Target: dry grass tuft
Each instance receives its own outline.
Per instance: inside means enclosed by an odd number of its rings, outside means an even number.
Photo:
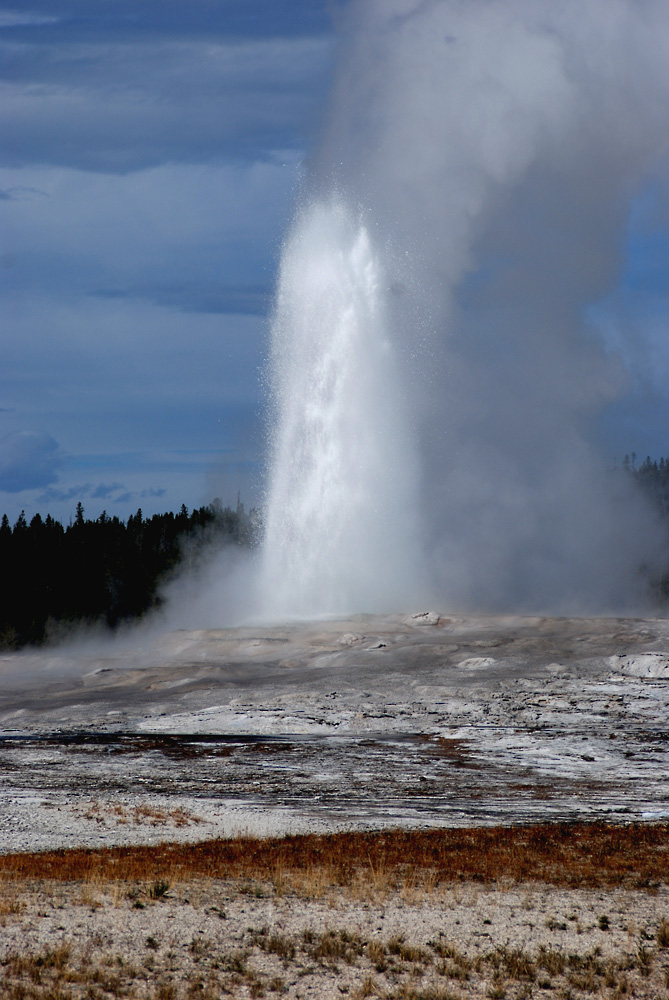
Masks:
[[[187,810],[182,807],[178,807],[168,810],[144,804],[139,805],[129,808],[119,803],[102,803],[98,800],[94,800],[84,807],[72,807],[72,811],[86,819],[94,821],[101,826],[116,825],[127,825],[161,827],[173,826],[178,828],[205,822],[202,818]]]
[[[658,946],[662,949],[669,948],[669,920],[663,918],[659,923],[656,935],[656,939]]]

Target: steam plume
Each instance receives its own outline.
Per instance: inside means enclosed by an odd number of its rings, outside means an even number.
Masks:
[[[598,416],[626,385],[622,364],[607,356],[584,320],[587,307],[614,288],[621,272],[629,200],[654,170],[666,146],[669,121],[669,7],[656,0],[358,0],[342,14],[338,71],[322,136],[311,162],[303,201],[284,251],[273,332],[272,374],[275,409],[263,576],[265,609],[279,614],[413,607],[429,592],[450,606],[521,610],[615,610],[640,599],[639,568],[653,565],[658,528],[629,484],[611,481],[593,449]]]

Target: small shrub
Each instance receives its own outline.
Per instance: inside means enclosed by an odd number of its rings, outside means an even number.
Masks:
[[[150,887],[148,895],[153,899],[159,899],[164,898],[167,896],[170,886],[169,882],[162,880],[158,880]]]

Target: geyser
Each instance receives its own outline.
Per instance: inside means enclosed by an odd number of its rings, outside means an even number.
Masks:
[[[414,608],[430,593],[444,606],[493,610],[604,611],[638,605],[660,548],[657,525],[629,482],[611,478],[595,447],[599,417],[627,384],[623,363],[607,355],[586,321],[588,308],[615,289],[623,268],[626,224],[632,198],[659,168],[669,132],[669,6],[655,0],[358,0],[341,13],[339,61],[322,135],[307,170],[302,202],[283,253],[274,320],[270,373],[273,415],[262,582],[264,612],[279,615]]]
[[[307,206],[285,250],[280,273],[275,315],[272,366],[277,421],[273,439],[272,475],[267,512],[264,564],[265,607],[276,615],[311,615],[401,605],[416,586],[417,538],[414,522],[417,512],[415,461],[398,362],[389,334],[385,273],[362,218],[354,216],[339,198]]]

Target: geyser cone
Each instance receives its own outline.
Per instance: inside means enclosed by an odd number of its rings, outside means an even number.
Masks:
[[[266,517],[263,581],[265,608],[269,614],[307,616],[343,612],[388,609],[405,605],[416,588],[415,553],[416,474],[406,404],[384,303],[386,292],[383,269],[366,228],[338,201],[309,205],[298,221],[283,255],[273,328],[271,371],[275,407],[270,481]]]

